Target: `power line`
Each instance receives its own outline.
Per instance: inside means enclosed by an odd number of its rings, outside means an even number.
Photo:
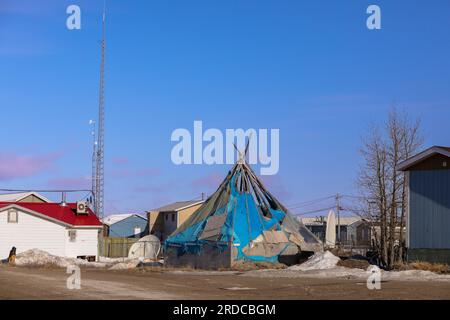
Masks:
[[[92,192],[93,191],[89,192],[79,199],[77,202],[83,200],[88,199],[91,194],[92,196]]]
[[[301,216],[309,214],[322,212],[328,210],[334,209],[335,207],[336,206],[331,206],[333,207],[324,208],[310,211],[298,213],[294,213],[295,216]]]
[[[361,199],[366,199],[366,197],[362,196],[348,195],[344,195],[346,194],[340,196],[348,198]]]
[[[92,190],[86,189],[0,189],[0,191],[5,192],[40,192],[45,193],[43,192],[54,193],[59,193],[64,192],[68,193],[81,192],[87,192],[92,193]]]
[[[331,196],[329,196],[316,199],[302,202],[292,204],[288,206],[287,207],[291,209],[294,209],[307,206],[312,205],[316,203],[319,203],[324,201],[336,197],[333,195]]]

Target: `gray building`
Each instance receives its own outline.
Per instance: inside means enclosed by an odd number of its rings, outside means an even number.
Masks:
[[[149,234],[148,231],[148,222],[146,218],[141,216],[137,214],[116,214],[105,217],[102,222],[107,226],[107,236],[115,238],[141,238]]]
[[[338,224],[336,227],[336,243],[340,243],[344,246],[359,247],[368,247],[371,243],[371,227],[369,222],[359,217],[353,216],[342,216],[340,219],[340,240],[338,237]],[[299,220],[315,235],[323,242],[325,242],[326,230],[326,216],[321,216],[317,217],[304,217]],[[335,223],[337,224],[337,218]]]
[[[420,153],[401,163],[398,167],[399,170],[406,172],[406,179],[408,187],[408,192],[407,233],[406,240],[408,259],[410,261],[422,261],[450,263],[450,147],[444,147],[434,146]]]

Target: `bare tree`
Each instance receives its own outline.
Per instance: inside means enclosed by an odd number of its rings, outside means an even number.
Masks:
[[[369,133],[363,142],[363,146],[360,151],[364,159],[365,163],[361,169],[358,179],[358,184],[363,195],[363,207],[366,207],[365,211],[373,222],[378,222],[380,226],[380,236],[377,242],[377,246],[383,263],[387,262],[387,208],[386,183],[388,174],[387,171],[387,146],[377,127],[372,127]]]
[[[415,153],[422,143],[420,132],[420,121],[412,122],[405,111],[399,113],[394,107],[390,112],[386,123],[382,130],[377,126],[372,126],[365,137],[360,151],[365,162],[361,167],[357,182],[362,196],[361,211],[374,225],[379,226],[379,234],[374,230],[376,244],[382,264],[388,268],[392,268],[394,264],[402,259],[403,255],[404,231],[407,200],[407,191],[404,173],[397,170],[397,165]]]

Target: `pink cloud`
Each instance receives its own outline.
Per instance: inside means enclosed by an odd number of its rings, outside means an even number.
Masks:
[[[223,180],[225,175],[214,172],[195,180],[191,182],[191,186],[195,189],[193,190],[202,191],[210,191],[214,189],[217,189],[220,184]]]
[[[106,215],[112,214],[114,213],[118,213],[122,212],[121,208],[120,207],[120,202],[116,200],[112,200],[110,199],[105,202],[105,210],[107,214]]]
[[[122,168],[120,169],[116,169],[111,172],[112,177],[117,178],[126,178],[145,177],[156,176],[160,175],[162,170],[159,168],[148,168],[136,169]]]
[[[142,187],[142,186],[140,187],[135,187],[134,190],[135,192],[144,193],[162,193],[166,191],[167,190],[166,186],[146,186]]]
[[[113,159],[112,157],[112,162],[117,165],[125,165],[129,163],[129,159],[126,157],[114,157]]]
[[[53,178],[47,181],[49,187],[53,188],[70,189],[90,189],[91,187],[91,177],[63,177],[59,178]]]
[[[292,193],[287,189],[282,180],[278,175],[273,175],[271,176],[266,176],[260,177],[265,186],[271,194],[272,194],[282,202],[288,200],[292,197]]]
[[[178,188],[179,187],[176,182],[167,182],[169,183],[165,183],[151,186],[138,186],[134,188],[134,192],[141,193],[151,193],[162,194]]]
[[[33,156],[20,155],[13,153],[0,153],[0,181],[6,181],[21,178],[33,176],[46,171],[54,167],[56,160],[61,157],[61,153],[53,153],[42,155],[31,155]]]

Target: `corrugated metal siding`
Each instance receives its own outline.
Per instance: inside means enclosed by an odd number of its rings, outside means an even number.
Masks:
[[[410,231],[410,248],[440,248],[438,249],[450,248],[450,170],[429,170],[425,171],[410,171]]]
[[[141,234],[138,236],[140,237],[148,233],[148,224],[147,220],[141,217],[136,216],[132,216],[116,223],[110,226],[109,231],[109,237],[135,237],[134,230],[137,227],[141,229]]]

